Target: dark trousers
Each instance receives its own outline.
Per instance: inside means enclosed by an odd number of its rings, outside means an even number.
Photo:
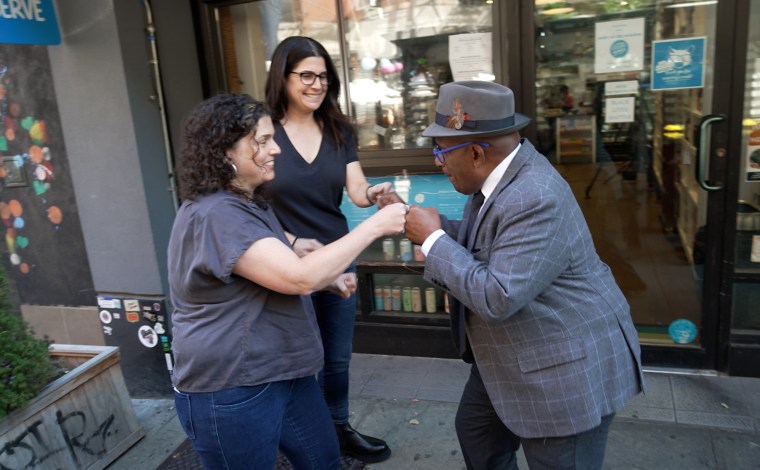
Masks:
[[[455,423],[458,438],[468,470],[517,470],[516,452],[521,444],[530,470],[557,469],[601,469],[605,451],[609,430],[614,414],[603,417],[600,425],[592,429],[572,436],[522,439],[507,428],[497,415],[488,396],[476,365],[473,365],[458,408]]]

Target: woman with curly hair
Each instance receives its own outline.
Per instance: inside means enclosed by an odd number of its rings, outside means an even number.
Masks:
[[[197,105],[186,121],[178,170],[182,204],[176,216],[168,248],[169,281],[172,304],[175,403],[181,423],[206,469],[274,469],[279,449],[296,469],[329,469],[339,467],[339,448],[330,417],[315,376],[323,365],[323,351],[310,294],[324,288],[347,298],[356,290],[356,275],[343,273],[357,255],[377,238],[402,231],[407,207],[399,203],[379,211],[341,239],[301,257],[296,255],[261,191],[261,185],[275,178],[274,162],[281,150],[275,141],[272,121],[263,104],[246,95],[226,94],[211,98]]]
[[[367,182],[358,158],[355,137],[349,118],[341,112],[338,102],[340,83],[335,65],[324,47],[311,37],[293,36],[283,40],[275,49],[266,86],[267,102],[275,122],[275,139],[282,148],[282,157],[275,165],[280,176],[271,185],[274,190],[272,201],[275,213],[287,232],[293,234],[295,252],[302,255],[323,244],[330,243],[348,233],[347,221],[340,209],[344,191],[353,203],[360,207],[371,207],[380,196],[391,191],[391,182],[372,185]],[[343,298],[330,292],[317,292],[312,295],[325,353],[325,363],[320,379],[324,395],[333,419],[342,451],[365,462],[374,463],[386,460],[391,452],[386,442],[379,438],[365,435],[353,429],[349,422],[349,372],[356,312],[356,297]],[[352,265],[348,271],[356,271]]]

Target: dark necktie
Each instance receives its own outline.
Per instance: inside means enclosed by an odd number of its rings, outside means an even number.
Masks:
[[[458,351],[465,362],[472,363],[473,359],[472,352],[467,339],[465,330],[466,314],[467,308],[460,302],[455,326],[453,327],[456,331],[455,336],[457,343]],[[472,232],[475,221],[484,202],[485,197],[481,191],[477,191],[473,196],[469,214],[466,223],[466,229],[465,246],[468,245],[473,236]]]
[[[477,191],[473,196],[470,210],[466,225],[466,235],[465,242],[468,243],[472,238],[472,234],[471,234],[475,221],[484,202],[485,197],[481,191]]]

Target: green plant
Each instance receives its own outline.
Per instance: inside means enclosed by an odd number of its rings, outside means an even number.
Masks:
[[[0,419],[15,409],[23,408],[40,390],[59,374],[59,369],[48,353],[49,342],[35,338],[28,324],[12,312],[11,304],[8,297],[9,289],[7,275],[4,268],[0,264]]]

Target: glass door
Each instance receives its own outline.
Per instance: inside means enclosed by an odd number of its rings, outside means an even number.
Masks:
[[[716,368],[716,347],[719,335],[721,260],[725,259],[722,227],[726,224],[725,198],[727,161],[735,158],[725,150],[726,129],[725,110],[716,110],[716,104],[730,102],[731,86],[717,87],[720,76],[730,76],[732,64],[722,70],[729,58],[715,57],[718,43],[731,47],[727,17],[737,18],[732,2],[672,0],[645,0],[621,2],[536,1],[532,3],[535,22],[535,139],[537,146],[557,167],[570,184],[586,216],[601,258],[610,266],[628,300],[647,357],[654,363]]]
[[[741,112],[741,137],[735,140],[740,143],[740,148],[735,151],[740,157],[735,165],[736,190],[729,193],[732,202],[736,201],[736,224],[732,276],[731,304],[726,306],[726,316],[730,318],[730,342],[728,364],[729,372],[734,375],[760,376],[757,345],[760,341],[760,258],[760,0],[751,0],[739,14],[750,18],[746,35],[746,54],[738,53],[746,69],[742,75],[744,84],[736,86]]]

